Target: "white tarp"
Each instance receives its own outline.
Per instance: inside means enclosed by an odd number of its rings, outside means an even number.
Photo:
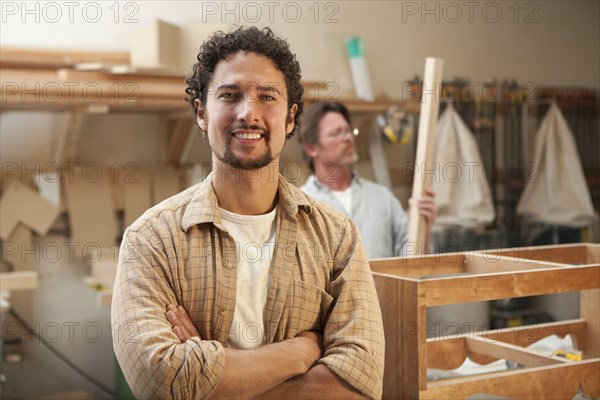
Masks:
[[[525,188],[517,206],[517,213],[525,217],[548,224],[576,228],[586,227],[593,223],[595,216],[590,194],[588,189],[573,135],[556,103],[552,103],[536,134],[534,169],[536,173],[532,173],[525,184]]]
[[[485,176],[484,167],[475,139],[453,106],[450,103],[439,118],[436,135],[436,149],[435,154],[436,176],[432,184],[437,210],[436,226],[442,227],[451,226],[473,228],[491,223],[495,217],[493,201],[488,183]]]

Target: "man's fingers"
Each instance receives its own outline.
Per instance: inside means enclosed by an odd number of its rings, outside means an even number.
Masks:
[[[173,328],[173,332],[177,335],[179,339],[183,342],[192,337],[200,337],[200,335],[183,306],[180,305],[168,304],[166,315],[167,319]]]
[[[184,327],[191,336],[199,336],[199,332],[198,334],[196,327],[193,324],[191,320],[191,319],[186,311],[183,306],[179,305],[177,307],[177,315],[182,323]]]
[[[177,308],[176,305],[172,304],[168,304],[167,307],[167,311],[171,310],[175,312],[176,312]]]
[[[176,335],[180,341],[181,343],[185,343],[190,336],[181,328],[181,327],[177,326],[173,328],[173,331]]]
[[[166,314],[168,320],[171,324],[173,328],[173,331],[182,343],[186,341],[190,336],[189,332],[184,327],[181,320],[173,310],[169,310]]]

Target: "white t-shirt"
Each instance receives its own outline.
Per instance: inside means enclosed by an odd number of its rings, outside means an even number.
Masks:
[[[336,199],[340,202],[346,212],[347,215],[351,216],[352,207],[352,186],[349,186],[348,188],[342,191],[331,190],[331,192]]]
[[[271,279],[273,252],[274,254],[276,228],[275,219],[277,207],[273,211],[263,215],[239,215],[220,208],[223,224],[236,243],[237,277],[236,302],[232,326],[229,335],[227,345],[233,348],[244,349],[252,349],[265,344],[265,327],[263,314]]]

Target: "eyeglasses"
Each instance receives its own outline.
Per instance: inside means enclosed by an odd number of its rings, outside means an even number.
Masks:
[[[325,137],[333,139],[341,138],[340,139],[344,137],[344,135],[351,135],[356,136],[360,133],[359,132],[358,128],[351,129],[349,126],[347,129],[340,129],[326,133]]]

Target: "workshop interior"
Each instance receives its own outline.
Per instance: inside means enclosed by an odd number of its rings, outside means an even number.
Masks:
[[[383,398],[455,399],[460,398],[600,398],[600,1],[296,1],[1,1],[0,37],[0,244],[1,338],[0,396],[5,399],[135,399],[112,348],[119,332],[110,314],[123,234],[148,209],[205,180],[214,167],[211,148],[186,97],[186,84],[201,45],[214,31],[229,32],[239,27],[268,27],[285,40],[301,65],[304,109],[321,102],[340,102],[349,110],[357,157],[352,169],[361,177],[388,189],[407,212],[410,222],[409,243],[403,256],[368,260],[382,311],[385,346]],[[279,159],[279,174],[294,186],[301,187],[312,174],[296,136],[286,141]],[[436,218],[427,247],[419,215],[408,201],[430,189],[435,193]]]

